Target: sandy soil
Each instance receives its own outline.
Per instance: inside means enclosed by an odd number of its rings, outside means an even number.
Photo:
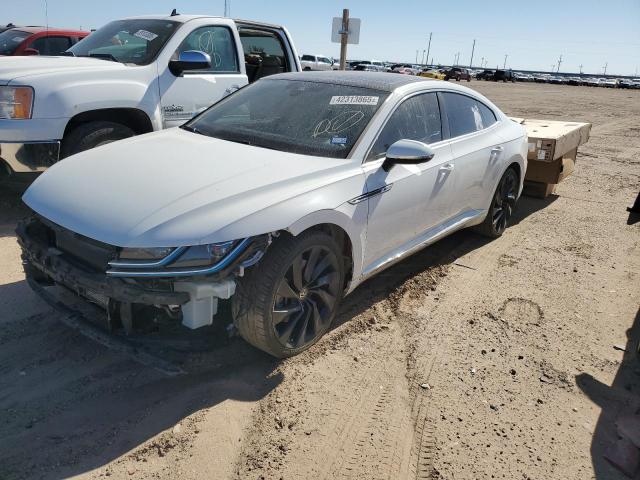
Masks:
[[[280,363],[225,335],[223,327],[209,330],[206,349],[167,353],[167,357],[191,373],[170,377],[103,347],[69,329],[25,284],[12,228],[22,213],[16,195],[3,193],[0,202],[0,479],[45,478],[120,478],[157,479],[249,478],[528,479],[624,479],[603,458],[603,452],[615,439],[615,419],[640,410],[640,366],[631,349],[640,336],[640,223],[632,224],[625,209],[640,191],[640,92],[563,86],[474,82],[470,85],[490,97],[510,116],[593,122],[592,139],[580,151],[576,172],[548,199],[521,198],[513,224],[502,238],[491,242],[463,231],[408,259],[359,288],[347,300],[332,332],[308,352]]]

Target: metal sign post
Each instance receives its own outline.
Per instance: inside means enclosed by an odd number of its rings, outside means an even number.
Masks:
[[[334,17],[332,27],[332,42],[336,43],[340,43],[340,70],[345,70],[347,54],[347,44],[359,44],[360,23],[360,19],[356,18],[350,18],[348,9],[343,9],[343,13],[342,17]]]

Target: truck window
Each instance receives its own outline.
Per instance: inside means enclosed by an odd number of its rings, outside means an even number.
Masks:
[[[308,61],[313,62],[315,61],[315,57],[311,55],[303,55],[301,59],[303,61]]]
[[[248,79],[252,82],[264,77],[275,74],[286,72],[291,70],[289,64],[285,48],[280,38],[275,32],[264,30],[245,28],[240,28],[239,33],[243,48]]]
[[[69,37],[61,36],[51,36],[47,37],[41,37],[32,42],[29,48],[37,49],[40,55],[51,55],[53,56],[62,54],[65,51],[72,45],[71,39]]]
[[[176,60],[181,52],[192,50],[201,51],[208,54],[211,58],[211,68],[204,70],[198,70],[185,72],[185,74],[220,73],[237,73],[239,70],[235,44],[231,32],[227,27],[219,26],[207,26],[196,29],[188,35],[173,55]]]

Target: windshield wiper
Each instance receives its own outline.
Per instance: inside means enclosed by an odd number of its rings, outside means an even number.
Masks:
[[[108,60],[115,62],[120,63],[112,54],[104,53],[89,53],[88,57],[101,59]]]
[[[178,128],[184,129],[183,130],[191,132],[197,134],[201,135],[205,135],[204,133],[200,131],[195,127],[188,125],[184,124],[186,125],[182,125]]]

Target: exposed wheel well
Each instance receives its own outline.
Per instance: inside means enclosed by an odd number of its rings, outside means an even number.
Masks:
[[[324,224],[319,224],[311,227],[303,232],[314,231],[320,231],[329,235],[335,239],[342,248],[342,252],[346,275],[345,276],[345,288],[350,284],[353,274],[353,249],[351,241],[346,231],[338,225],[328,223]],[[285,233],[289,235],[291,233],[287,232]]]
[[[122,124],[130,128],[137,134],[149,133],[153,131],[153,127],[150,119],[144,111],[133,108],[114,108],[112,109],[102,109],[89,111],[78,114],[69,121],[65,129],[64,135],[65,137],[74,129],[81,124],[93,121],[108,121]]]
[[[518,176],[518,180],[519,184],[522,178],[522,174],[520,164],[516,162],[514,162],[510,164],[508,168],[512,168],[513,167],[516,172],[516,173]]]

